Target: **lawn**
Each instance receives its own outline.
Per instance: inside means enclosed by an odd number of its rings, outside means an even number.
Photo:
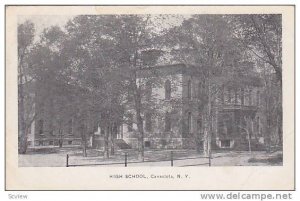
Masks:
[[[88,157],[82,157],[82,151],[80,147],[75,148],[68,147],[70,148],[48,148],[29,150],[27,154],[19,155],[19,167],[66,167],[66,155],[69,154],[69,165],[80,165],[93,166],[96,164],[121,163],[106,166],[124,166],[125,160],[125,151],[127,154],[128,167],[135,166],[171,166],[171,151],[173,152],[173,166],[208,166],[208,158],[201,158],[204,154],[198,154],[195,150],[145,150],[145,163],[135,163],[139,161],[137,156],[138,154],[136,150],[119,150],[112,156],[108,159],[103,157],[103,152],[91,149],[87,150]],[[278,166],[282,165],[282,152],[267,153],[264,151],[250,153],[246,152],[227,151],[225,152],[212,152],[211,166]],[[195,159],[177,160],[176,159],[177,159],[200,157]]]

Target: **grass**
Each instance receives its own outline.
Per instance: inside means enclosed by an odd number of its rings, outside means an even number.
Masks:
[[[279,164],[283,162],[283,155],[281,154],[277,154],[277,155],[267,158],[251,158],[247,161],[250,163],[260,163],[275,164]]]

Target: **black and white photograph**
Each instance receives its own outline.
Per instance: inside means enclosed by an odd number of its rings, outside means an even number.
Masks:
[[[72,175],[89,176],[98,174],[86,188],[93,189],[113,188],[114,184],[126,189],[123,183],[127,177],[146,181],[140,185],[140,189],[157,189],[148,181],[159,178],[174,182],[185,181],[191,189],[197,189],[197,182],[200,178],[208,182],[200,185],[208,189],[236,189],[240,184],[245,189],[259,189],[263,186],[275,190],[282,174],[282,185],[289,189],[292,183],[294,148],[294,101],[294,63],[292,7],[248,7],[212,6],[191,8],[149,6],[115,7],[64,6],[18,7],[11,6],[7,11],[7,48],[7,77],[6,88],[8,108],[6,143],[9,177],[16,173],[19,183],[30,175],[34,178],[51,170],[62,176],[62,170],[67,173],[60,178],[71,178],[76,183]],[[259,178],[273,178],[256,186],[254,178],[249,184],[245,182],[248,177]],[[223,178],[224,184],[211,184],[212,178]],[[44,182],[41,188],[56,189],[54,185]],[[160,185],[167,189],[178,188],[166,183]],[[105,177],[101,186],[96,187],[97,179]],[[231,188],[225,183],[234,177]],[[31,183],[32,189],[37,189],[37,183]],[[18,182],[11,180],[11,184]]]
[[[283,157],[282,146],[282,24],[281,14],[220,15],[150,15],[89,15],[67,16],[18,16],[18,140],[19,166],[94,166],[98,165],[119,166],[263,166],[281,166]]]

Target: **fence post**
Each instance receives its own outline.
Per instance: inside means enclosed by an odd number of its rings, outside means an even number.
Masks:
[[[170,155],[171,165],[173,168],[173,151],[171,151]]]
[[[67,153],[66,158],[66,167],[69,167],[69,155]]]
[[[125,154],[125,167],[127,167],[127,151]]]

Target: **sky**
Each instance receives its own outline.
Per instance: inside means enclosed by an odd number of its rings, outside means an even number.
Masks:
[[[18,16],[18,24],[23,24],[27,19],[35,24],[36,34],[36,39],[34,40],[37,40],[39,35],[41,34],[44,29],[55,25],[60,26],[62,29],[66,23],[71,19],[75,17],[74,15],[30,15]],[[177,15],[177,17],[173,17],[169,15],[168,18],[161,18],[158,22],[158,26],[169,27],[171,23],[172,24],[171,26],[177,25],[181,23],[183,19],[189,18],[191,16],[189,15],[181,15],[179,19]]]
[[[27,15],[25,16],[18,16],[18,24],[21,24],[28,20],[34,23],[35,25],[36,32],[36,36],[39,36],[44,29],[48,27],[55,26],[60,26],[62,29],[66,23],[75,16],[69,15]]]

